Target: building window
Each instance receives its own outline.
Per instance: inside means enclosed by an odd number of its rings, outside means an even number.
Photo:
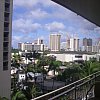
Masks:
[[[79,56],[75,56],[75,58],[82,58],[82,56],[78,55]]]
[[[8,70],[8,60],[7,62],[3,62],[3,71]]]

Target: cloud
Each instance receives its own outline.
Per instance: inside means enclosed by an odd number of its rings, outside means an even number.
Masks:
[[[14,0],[13,5],[14,3],[14,7],[32,7],[38,3],[38,1],[36,0]]]
[[[55,3],[50,0],[46,0],[46,3],[45,0],[14,0],[14,7],[22,7],[31,8],[35,6],[40,5],[46,7],[48,7],[56,5]]]
[[[100,34],[100,27],[96,27],[95,29],[94,27],[94,31],[99,34]]]
[[[41,27],[41,24],[37,23],[33,23],[32,20],[16,19],[18,20],[14,20],[13,23],[13,32],[26,33],[30,33],[38,31],[38,29],[42,28]]]
[[[29,35],[19,35],[17,36],[18,35],[12,37],[12,45],[15,49],[17,47],[19,42],[23,42],[21,43],[28,42],[33,42],[33,37]]]
[[[65,27],[63,23],[54,21],[55,22],[50,23],[45,25],[45,28],[49,31],[53,32],[63,30],[65,29]]]
[[[22,15],[22,18],[30,19],[29,18],[33,20],[35,19],[39,20],[43,20],[44,18],[48,17],[48,13],[45,11],[39,8],[39,9],[30,10],[30,12],[26,12],[26,13]]]

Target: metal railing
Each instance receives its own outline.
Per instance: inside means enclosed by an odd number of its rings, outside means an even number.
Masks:
[[[10,0],[5,0],[6,3],[10,3]]]
[[[4,37],[4,42],[8,42],[9,40],[9,38],[8,37]]]
[[[10,8],[6,7],[5,8],[5,12],[10,12]]]
[[[4,27],[4,32],[9,32],[9,27]]]
[[[3,56],[3,61],[8,61],[8,56]]]
[[[100,79],[100,71],[97,72],[84,78],[70,84],[56,90],[40,96],[36,98],[32,99],[33,100],[86,100],[86,95],[88,91],[95,82],[97,80],[98,80],[99,77]],[[89,92],[87,97],[89,98],[94,96],[94,92],[92,88],[90,92]]]
[[[3,51],[6,52],[8,51],[8,47],[3,47]]]
[[[9,22],[9,17],[5,17],[4,20],[5,22]]]

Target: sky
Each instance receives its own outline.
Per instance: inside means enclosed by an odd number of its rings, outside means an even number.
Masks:
[[[14,0],[13,3],[13,13],[12,30],[12,47],[17,48],[19,42],[32,42],[36,39],[39,38],[44,40],[44,43],[48,45],[49,43],[49,35],[52,33],[57,33],[61,34],[61,42],[66,42],[66,40],[68,36],[70,37],[77,36],[82,42],[82,38],[86,37],[88,38],[92,38],[95,43],[100,37],[100,27],[97,26],[88,21],[75,13],[65,8],[58,4],[57,4],[50,0]]]

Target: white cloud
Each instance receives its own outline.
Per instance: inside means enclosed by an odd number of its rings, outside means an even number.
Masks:
[[[41,20],[44,18],[48,17],[48,13],[47,12],[40,9],[40,8],[38,9],[32,10],[29,12],[28,12],[23,15],[22,14],[23,18],[28,18]]]
[[[50,31],[58,31],[66,29],[65,28],[64,24],[63,23],[54,21],[55,22],[50,23],[45,25],[45,28]]]
[[[14,2],[14,7],[19,7],[17,6],[24,7],[32,7],[38,3],[38,1],[36,0],[14,0],[13,4]]]
[[[14,0],[14,7],[24,7],[28,8],[36,6],[40,4],[41,6],[48,7],[56,5],[55,3],[50,0],[45,0],[47,1],[43,0]]]
[[[100,27],[97,27],[95,28],[94,29],[95,32],[100,34]]]
[[[18,20],[14,20],[13,23],[13,31],[21,33],[28,33],[35,32],[39,29],[41,28],[41,24],[37,23],[33,23],[32,20],[16,19]]]

